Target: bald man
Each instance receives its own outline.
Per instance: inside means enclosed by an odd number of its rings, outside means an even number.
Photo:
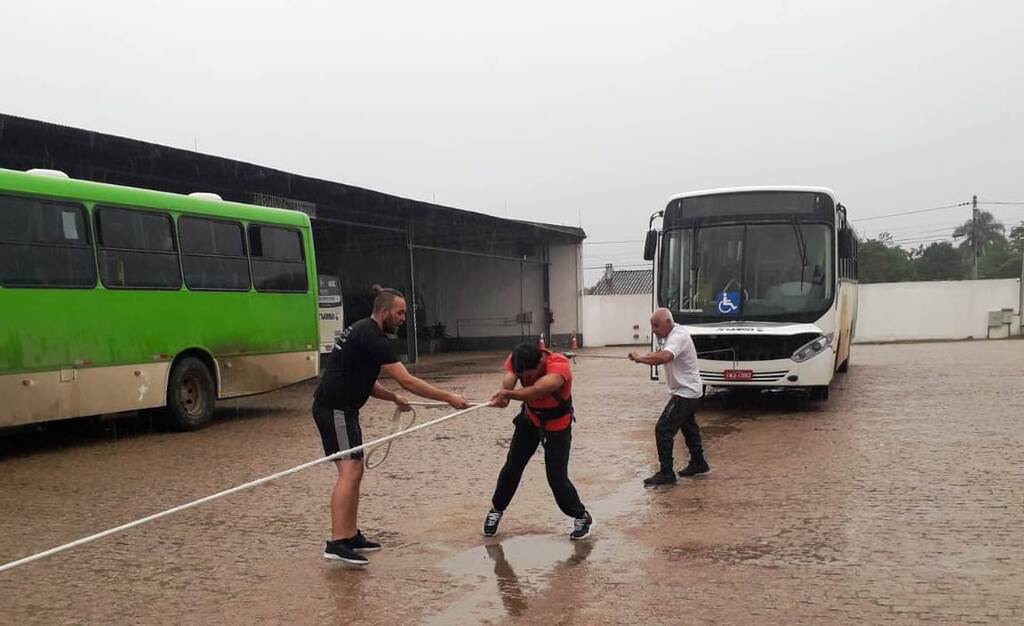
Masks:
[[[703,384],[700,377],[696,350],[690,334],[682,325],[675,323],[670,310],[659,307],[650,318],[652,331],[658,340],[659,350],[643,354],[634,352],[629,354],[629,359],[637,363],[664,366],[671,397],[656,424],[655,435],[660,465],[658,472],[643,481],[648,486],[677,483],[673,463],[673,445],[675,434],[681,429],[690,455],[690,463],[679,472],[679,476],[690,477],[708,472],[710,468],[704,457],[700,432],[694,415],[703,394]]]

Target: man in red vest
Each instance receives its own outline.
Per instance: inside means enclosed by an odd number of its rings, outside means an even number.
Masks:
[[[491,399],[492,407],[506,407],[511,400],[523,401],[523,406],[513,422],[515,428],[505,463],[500,472],[492,500],[492,508],[486,517],[483,532],[484,536],[493,536],[497,531],[498,525],[519,484],[524,469],[539,445],[544,445],[546,476],[559,508],[574,520],[570,539],[577,540],[590,536],[595,521],[582,503],[567,473],[573,417],[572,395],[572,373],[569,359],[526,343],[516,346],[505,362],[502,386]],[[522,387],[516,389],[517,381]]]

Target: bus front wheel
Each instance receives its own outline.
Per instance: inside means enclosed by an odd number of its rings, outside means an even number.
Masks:
[[[167,417],[170,426],[181,431],[196,430],[202,428],[210,422],[215,402],[215,388],[213,378],[209,370],[203,362],[193,357],[186,357],[177,363],[172,370],[169,381],[167,395]]]
[[[827,401],[829,398],[829,386],[815,386],[809,388],[809,396],[812,401],[821,402]]]

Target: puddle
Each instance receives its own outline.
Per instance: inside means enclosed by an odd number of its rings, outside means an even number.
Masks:
[[[424,619],[424,624],[484,623],[522,615],[529,607],[532,599],[550,588],[550,581],[562,571],[568,571],[586,562],[597,544],[596,540],[570,541],[563,536],[521,535],[474,548],[455,555],[444,562],[441,568],[453,578],[455,587],[460,590],[459,599],[439,613]]]
[[[564,535],[522,535],[490,540],[485,544],[459,553],[442,562],[441,569],[451,577],[460,597],[439,613],[426,618],[423,624],[488,623],[522,615],[538,598],[551,589],[553,578],[569,573],[586,562],[603,561],[618,557],[625,547],[624,542],[610,530],[612,520],[646,510],[658,495],[642,488],[638,480],[622,483],[614,492],[587,504],[596,521],[595,534],[589,540],[571,541]]]

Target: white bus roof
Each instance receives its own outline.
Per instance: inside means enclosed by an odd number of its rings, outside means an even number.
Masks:
[[[669,198],[669,202],[679,199],[709,195],[746,192],[773,191],[806,192],[811,192],[827,194],[835,201],[837,196],[834,191],[828,188],[822,187],[802,186],[780,185],[772,185],[768,186],[755,186],[723,188],[702,190],[682,193],[674,195]]]

